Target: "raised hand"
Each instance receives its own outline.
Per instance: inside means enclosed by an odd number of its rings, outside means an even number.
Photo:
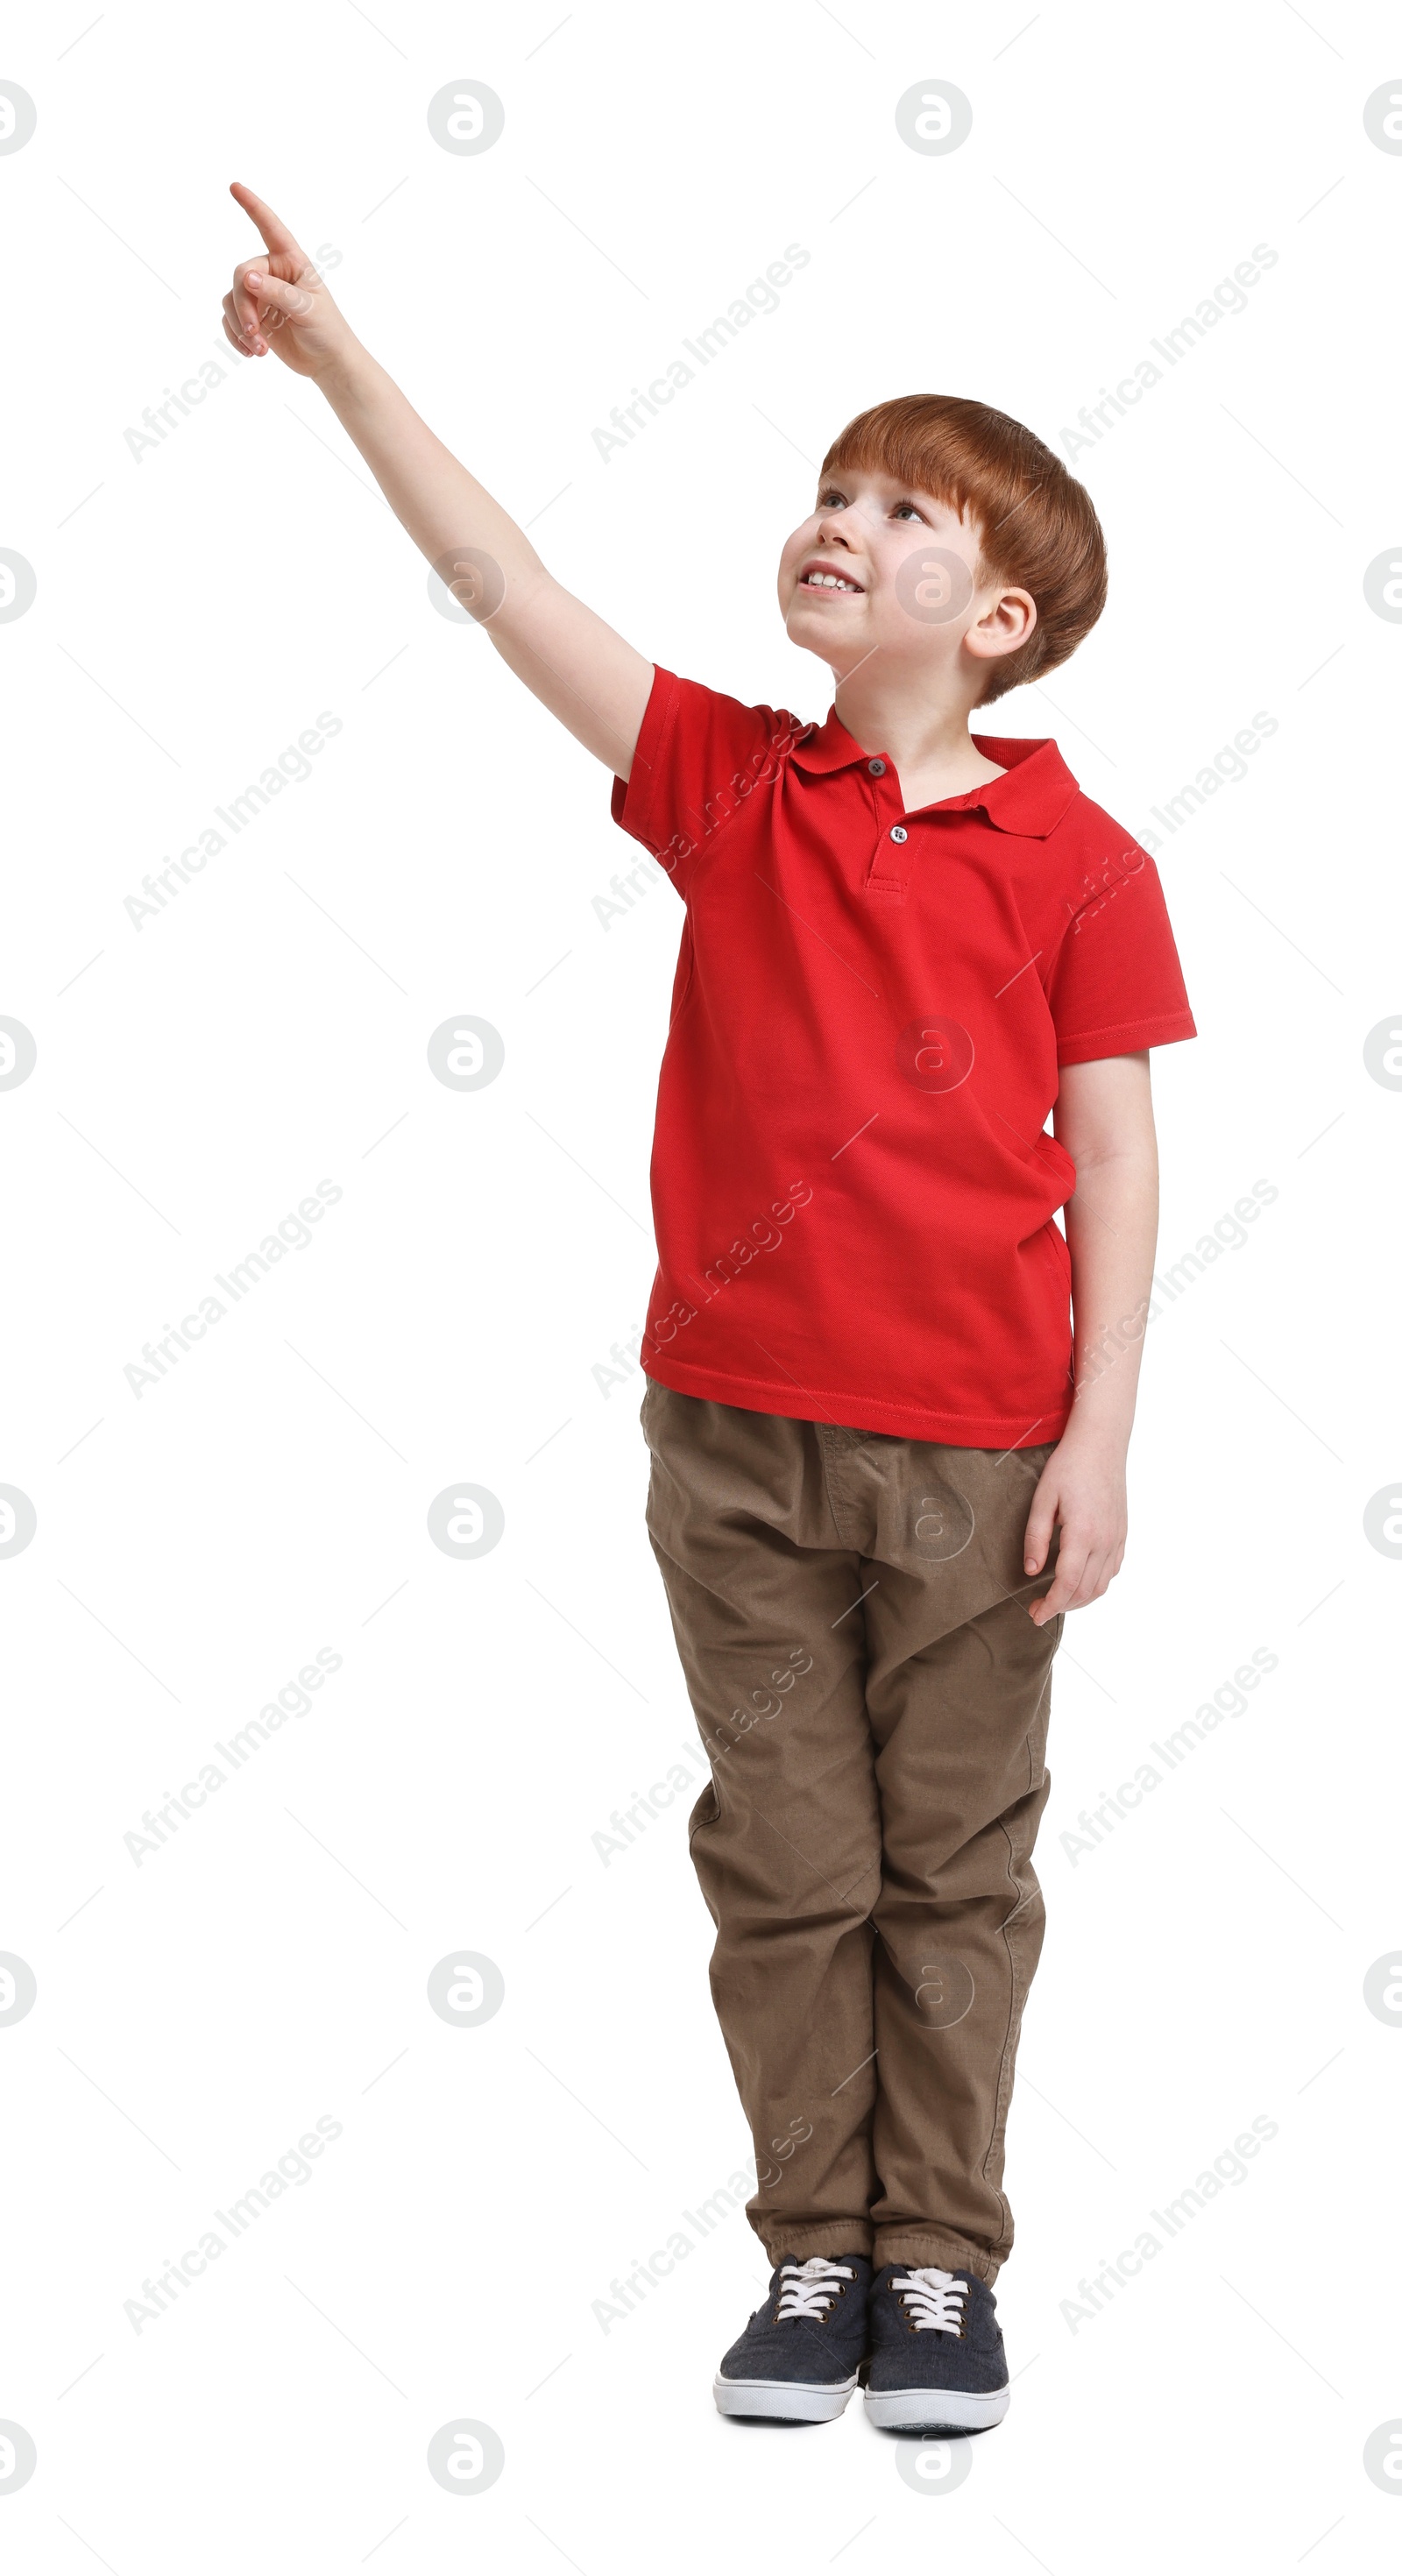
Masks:
[[[549,575],[524,531],[442,444],[348,325],[312,261],[271,208],[240,183],[230,192],[260,231],[265,250],[239,264],[223,304],[225,334],[235,348],[252,357],[276,354],[296,373],[315,382],[414,543],[486,633],[493,647],[557,719],[617,777],[627,779],[654,677],[652,664]]]
[[[273,352],[297,374],[317,379],[355,348],[354,337],[314,265],[273,210],[241,183],[232,183],[230,193],[257,226],[266,247],[264,254],[239,263],[235,270],[232,291],[223,298],[224,331],[231,344],[246,355],[260,357]]]

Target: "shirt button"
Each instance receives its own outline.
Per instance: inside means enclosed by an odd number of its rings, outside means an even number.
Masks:
[[[908,835],[906,828],[898,824],[891,827],[889,836],[892,841],[899,844],[903,844],[907,841]]]
[[[886,764],[882,758],[871,758],[867,764],[868,772],[872,777],[877,778],[884,776],[886,769]]]

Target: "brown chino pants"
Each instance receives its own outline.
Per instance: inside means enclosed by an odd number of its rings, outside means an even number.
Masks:
[[[716,1930],[711,1989],[755,2146],[757,2187],[747,2212],[771,2258],[854,2251],[996,2278],[1014,2233],[1002,2182],[1005,2129],[1022,2011],[1041,1946],[1044,1910],[1030,1855],[1049,1786],[1045,1762],[1052,1660],[1063,1621],[1038,1629],[1027,1610],[1049,1580],[1023,1574],[1023,1536],[1034,1489],[1052,1444],[1000,1454],[767,1415],[680,1394],[650,1380],[641,1416],[652,1459],[648,1517],[694,1712],[713,1772],[690,1818],[691,1852]]]

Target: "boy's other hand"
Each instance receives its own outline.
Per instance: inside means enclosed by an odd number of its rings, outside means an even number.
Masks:
[[[272,351],[296,373],[315,379],[355,347],[354,337],[311,260],[272,209],[241,183],[232,183],[230,193],[257,226],[266,247],[263,254],[238,263],[231,292],[223,298],[224,331],[231,344],[247,355],[260,357]]]
[[[1034,1576],[1045,1565],[1055,1525],[1061,1525],[1056,1573],[1048,1592],[1030,1605],[1030,1618],[1040,1627],[1067,1610],[1088,1605],[1104,1593],[1122,1565],[1127,1533],[1127,1510],[1124,1445],[1117,1439],[1088,1439],[1068,1430],[1046,1463],[1034,1496],[1023,1546],[1025,1571]]]

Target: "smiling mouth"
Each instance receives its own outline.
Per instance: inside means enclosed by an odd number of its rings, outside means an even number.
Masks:
[[[862,586],[846,577],[811,568],[801,579],[797,586],[824,596],[841,595],[862,595]]]

